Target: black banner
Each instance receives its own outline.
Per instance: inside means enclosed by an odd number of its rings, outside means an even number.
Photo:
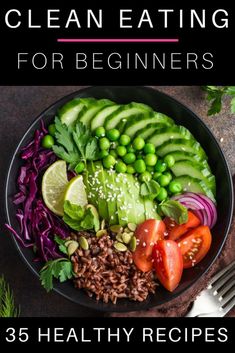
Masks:
[[[70,1],[62,5],[57,2],[48,1],[42,5],[25,1],[17,2],[11,1],[1,2],[0,9],[1,54],[0,59],[0,85],[53,85],[62,84],[66,85],[81,84],[89,85],[98,84],[109,84],[113,85],[122,84],[144,85],[213,84],[230,85],[234,83],[232,73],[234,72],[233,37],[235,25],[235,14],[231,1],[225,0],[217,5],[215,1],[210,3],[203,1],[191,2],[187,5],[182,1],[175,2],[171,1],[147,1],[140,5],[135,1],[118,1],[110,3],[106,1],[92,2]]]
[[[228,348],[234,346],[234,321],[230,318],[217,319],[209,318],[138,318],[82,318],[77,319],[73,318],[21,318],[19,319],[0,319],[0,346],[14,346],[19,343],[22,347],[32,344],[36,344],[39,346],[58,344],[62,345],[85,346],[87,347],[99,344],[99,346],[126,345],[131,346],[135,344],[161,347],[171,346],[178,347],[184,346],[189,347],[193,345],[219,346]]]

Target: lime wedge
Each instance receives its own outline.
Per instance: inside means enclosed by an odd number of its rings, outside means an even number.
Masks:
[[[83,177],[80,175],[78,175],[70,180],[69,184],[67,186],[65,193],[64,200],[68,200],[69,201],[73,204],[79,205],[80,206],[84,206],[88,203],[85,188],[83,181]]]
[[[66,189],[68,185],[68,182],[66,166],[66,161],[60,160],[53,163],[46,171],[43,176],[42,183],[42,193],[43,199],[47,207],[54,213],[59,216],[63,216],[63,209],[64,197]]]

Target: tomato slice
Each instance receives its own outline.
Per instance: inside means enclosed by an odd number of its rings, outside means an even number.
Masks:
[[[177,243],[171,240],[159,240],[154,247],[153,251],[154,265],[156,272],[158,278],[162,285],[168,290],[172,292],[178,285],[181,279],[183,271],[183,260],[182,255]]]
[[[210,249],[212,238],[210,230],[208,226],[200,226],[196,228],[191,230],[187,233],[178,241],[178,245],[183,257],[184,268],[190,268],[194,266],[203,259]]]
[[[160,239],[164,238],[164,233],[166,229],[164,222],[159,220],[149,219],[144,222],[138,226],[135,232],[135,235],[137,239],[137,247],[133,255],[133,259],[135,264],[141,271],[146,272],[150,271],[153,267],[152,256],[152,252],[154,244]]]
[[[188,220],[186,223],[179,225],[173,220],[171,218],[167,217],[164,221],[166,225],[169,238],[169,239],[173,240],[177,240],[189,230],[192,228],[198,227],[200,224],[201,223],[199,219],[193,212],[189,211],[188,212]]]

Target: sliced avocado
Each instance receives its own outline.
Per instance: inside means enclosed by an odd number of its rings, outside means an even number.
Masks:
[[[74,99],[68,102],[64,105],[58,110],[58,115],[61,120],[62,123],[67,125],[68,126],[72,125],[77,119],[80,112],[85,111],[87,106],[88,106],[96,101],[94,98],[74,98]]]
[[[118,224],[118,216],[117,199],[118,193],[117,186],[115,180],[116,173],[112,170],[107,170],[103,169],[103,173],[105,182],[106,194],[106,201],[108,209],[109,219],[109,224],[111,225]]]
[[[196,179],[202,180],[206,184],[208,188],[212,190],[212,191],[215,196],[216,189],[215,178],[211,173],[212,172],[200,163],[187,160],[185,161],[178,161],[170,168],[174,175],[177,177],[184,175],[187,175]]]
[[[169,126],[164,123],[153,123],[149,124],[143,128],[136,132],[135,137],[138,137],[136,136],[143,138],[145,141],[149,137],[155,132],[158,130],[163,128],[167,126]]]
[[[174,124],[173,120],[167,116],[163,114],[151,111],[149,112],[141,115],[133,118],[128,119],[128,121],[123,132],[131,137],[132,137],[141,129],[143,129],[148,124],[158,123],[160,124],[164,123],[166,126],[170,126]]]
[[[101,219],[105,219],[105,220],[109,221],[109,217],[107,201],[106,202],[107,197],[107,193],[105,185],[106,185],[106,181],[103,172],[103,168],[101,163],[99,162],[91,162],[87,164],[87,174],[88,176],[84,181],[86,188],[87,195],[89,203],[94,205],[97,209]]]
[[[90,126],[91,126],[91,130],[93,131],[98,127],[103,126],[106,119],[107,118],[113,115],[119,110],[121,106],[114,104],[116,105],[106,106],[97,112],[93,118],[92,118]]]
[[[141,103],[137,103],[133,102],[127,105],[124,105],[118,110],[116,114],[115,113],[111,116],[107,118],[104,125],[107,130],[109,130],[117,127],[117,125],[124,122],[125,123],[130,120],[134,116],[141,114],[147,114],[148,112],[152,112],[152,109],[148,106]]]
[[[183,192],[190,192],[197,193],[201,193],[207,196],[214,202],[216,202],[215,199],[214,195],[210,189],[208,188],[204,182],[204,181],[194,178],[193,178],[189,176],[186,175],[182,176],[174,178],[174,181],[178,182],[181,184]]]
[[[146,220],[149,219],[154,219],[161,220],[161,218],[158,214],[157,212],[156,205],[153,201],[146,199],[145,201],[144,199],[145,212],[145,216]]]
[[[190,139],[190,138],[194,139],[192,135],[189,131],[189,130],[182,126],[170,126],[172,127],[167,127],[160,129],[159,129],[150,136],[147,140],[150,143],[154,144],[155,148],[161,145],[167,141],[172,141],[176,139]]]
[[[190,153],[197,155],[199,160],[207,159],[206,153],[205,152],[201,146],[200,143],[193,139],[188,139],[190,140],[184,139],[178,139],[171,141],[167,141],[163,144],[160,146],[156,148],[156,154],[161,157],[163,157],[168,154],[174,152],[178,151]]]
[[[91,121],[96,114],[105,107],[114,105],[115,103],[108,99],[99,99],[101,100],[96,100],[88,106],[86,110],[85,111],[80,113],[78,118],[82,123],[88,127],[90,126]]]

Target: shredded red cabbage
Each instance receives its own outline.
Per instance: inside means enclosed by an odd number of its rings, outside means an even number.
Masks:
[[[44,170],[56,160],[56,155],[50,150],[45,149],[41,147],[41,139],[48,133],[42,121],[40,129],[36,130],[34,135],[34,139],[27,144],[22,150],[21,158],[24,164],[21,166],[17,180],[17,186],[18,190],[13,199],[14,204],[19,206],[16,213],[16,217],[19,223],[20,229],[18,234],[11,226],[6,225],[7,229],[10,230],[17,240],[25,247],[35,247],[38,260],[46,261],[60,257],[56,243],[54,241],[55,234],[63,238],[69,237],[69,230],[62,220],[50,211],[43,202],[41,194],[41,177]]]

